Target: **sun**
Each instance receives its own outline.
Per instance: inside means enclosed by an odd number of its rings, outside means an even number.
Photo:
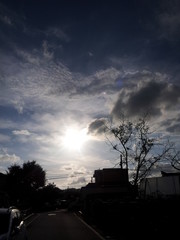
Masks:
[[[68,129],[67,129],[63,138],[63,143],[64,147],[70,150],[74,150],[79,151],[82,149],[84,143],[88,140],[87,129],[83,129],[79,130],[74,128],[70,128]]]

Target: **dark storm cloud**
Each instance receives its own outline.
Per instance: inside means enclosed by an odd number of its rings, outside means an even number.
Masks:
[[[97,119],[95,120],[89,124],[88,131],[89,134],[96,135],[100,135],[105,133],[106,129],[106,120],[104,119]]]
[[[178,134],[180,133],[180,123],[179,125],[180,121],[180,114],[176,116],[177,117],[167,119],[163,121],[162,121],[161,125],[167,130],[167,132],[171,133]]]
[[[179,122],[176,123],[170,127],[169,126],[166,130],[169,132],[176,134],[180,134],[180,123],[179,125],[180,120],[179,118]]]
[[[137,83],[137,86],[133,86],[128,88],[125,87],[121,89],[118,99],[114,106],[112,111],[112,115],[116,118],[120,117],[122,113],[126,115],[131,117],[140,115],[149,112],[153,116],[160,116],[163,110],[172,110],[177,108],[180,101],[180,87],[171,84],[163,81],[152,80],[150,81],[142,81]]]

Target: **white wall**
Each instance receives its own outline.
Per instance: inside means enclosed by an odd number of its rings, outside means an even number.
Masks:
[[[156,197],[161,196],[163,197],[175,195],[180,195],[180,176],[164,176],[166,177],[162,177],[148,178],[144,179],[140,185],[140,192],[144,194],[144,196],[151,196]]]

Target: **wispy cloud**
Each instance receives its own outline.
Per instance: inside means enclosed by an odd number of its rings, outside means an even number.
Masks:
[[[1,143],[8,142],[10,141],[10,137],[9,136],[4,134],[0,134],[0,141]]]
[[[85,94],[94,95],[102,93],[108,93],[110,94],[118,91],[118,85],[116,81],[121,77],[122,73],[122,72],[115,68],[111,67],[106,69],[100,70],[89,76],[79,79],[80,81],[77,86],[76,90],[77,94]],[[81,83],[82,81],[82,85]]]
[[[29,136],[31,133],[27,130],[14,130],[12,131],[14,135],[24,135]]]
[[[50,60],[53,58],[54,54],[53,52],[49,50],[49,47],[47,41],[43,41],[42,45],[43,51],[43,57],[44,55],[45,59]]]
[[[4,120],[4,118],[0,118],[0,129],[4,129],[2,130],[9,129],[13,129],[17,127],[19,125],[17,123],[10,119],[5,118]]]
[[[5,172],[9,166],[13,165],[14,164],[22,164],[22,161],[20,157],[14,154],[9,154],[6,148],[0,148],[0,165],[1,163],[0,170],[1,172]]]
[[[159,37],[164,38],[168,40],[175,41],[177,41],[180,37],[179,31],[180,25],[180,17],[179,13],[180,9],[180,5],[179,1],[175,0],[171,1],[162,1],[161,6],[161,11],[158,18],[159,22],[161,36]]]
[[[4,23],[10,26],[12,26],[13,25],[11,20],[10,17],[9,17],[5,15],[3,16],[4,15],[0,15],[0,20]]]
[[[63,41],[68,42],[70,41],[70,37],[59,27],[53,27],[55,26],[51,27],[50,27],[44,32],[47,36],[48,37],[53,38],[51,37],[56,37],[58,39]]]

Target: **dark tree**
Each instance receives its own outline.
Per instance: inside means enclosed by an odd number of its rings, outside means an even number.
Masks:
[[[23,174],[23,178],[24,184],[28,187],[35,189],[39,189],[37,188],[41,187],[45,186],[46,178],[46,174],[45,172],[40,165],[35,162],[37,161],[28,161],[28,162],[23,164],[22,170]]]
[[[60,200],[62,197],[62,190],[60,190],[54,183],[50,183],[45,186],[41,188],[38,189],[36,197],[35,207],[39,209],[40,210],[48,210],[44,208],[47,208],[54,209],[60,205]]]
[[[46,174],[42,167],[34,161],[29,161],[26,163],[24,163],[22,167],[16,164],[9,167],[7,173],[7,191],[10,197],[11,203],[11,204],[20,205],[30,205],[33,199],[37,189],[45,186],[46,178]]]
[[[172,148],[173,144],[168,141],[161,138],[157,136],[157,133],[151,131],[146,117],[138,119],[137,121],[130,121],[123,117],[122,118],[118,126],[112,127],[113,126],[108,127],[109,133],[114,138],[107,137],[108,141],[114,150],[118,152],[120,157],[119,163],[120,167],[128,169],[131,174],[132,180],[133,185],[137,186],[139,182],[149,174],[154,166],[158,166],[159,164],[163,164],[165,160],[170,160],[169,156],[172,152]]]
[[[10,203],[13,204],[17,205],[20,200],[21,196],[22,198],[23,179],[22,168],[18,165],[14,164],[8,168],[7,175],[7,186],[6,186],[8,194],[10,198]]]
[[[176,149],[172,149],[172,155],[171,153],[169,158],[171,159],[171,164],[173,168],[179,171],[180,171],[180,151],[176,151]]]

